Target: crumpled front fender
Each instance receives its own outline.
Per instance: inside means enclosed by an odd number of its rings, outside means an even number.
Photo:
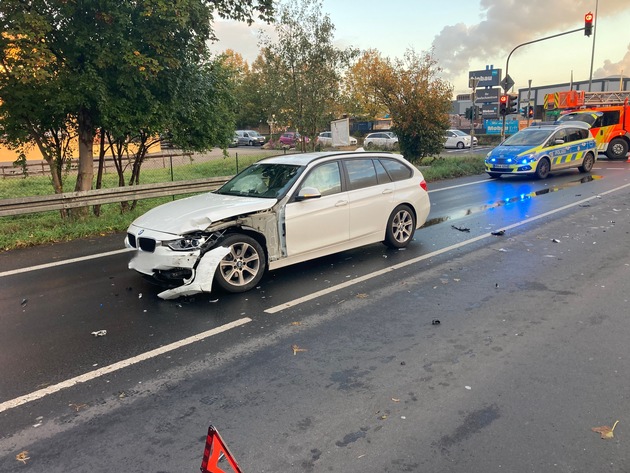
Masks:
[[[182,296],[187,296],[204,292],[211,292],[215,272],[221,260],[231,251],[227,248],[222,246],[214,248],[203,255],[196,268],[192,277],[181,286],[161,292],[157,296],[166,300],[175,299]]]

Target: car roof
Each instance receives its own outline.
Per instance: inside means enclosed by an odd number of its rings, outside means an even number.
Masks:
[[[551,130],[555,130],[569,128],[575,128],[590,129],[590,125],[588,123],[580,121],[571,121],[567,122],[563,122],[556,124],[533,125],[523,130],[532,129]]]
[[[274,156],[262,159],[257,163],[291,164],[293,165],[306,166],[315,161],[327,158],[342,157],[395,157],[399,159],[405,159],[399,154],[384,152],[370,152],[360,151],[356,152],[338,151],[333,151],[331,152],[320,152],[300,153]]]

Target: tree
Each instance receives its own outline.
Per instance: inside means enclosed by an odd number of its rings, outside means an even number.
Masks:
[[[274,43],[268,38],[262,39],[264,61],[260,66],[261,73],[265,76],[266,89],[262,93],[266,95],[278,122],[296,129],[312,138],[334,118],[331,112],[339,100],[339,83],[342,70],[356,53],[351,49],[341,50],[333,46],[334,27],[328,15],[322,13],[320,0],[295,0],[280,7],[276,29],[278,40]]]
[[[101,0],[97,2],[80,0],[3,0],[0,4],[0,24],[3,32],[0,44],[0,91],[2,127],[11,142],[20,143],[27,137],[36,142],[45,143],[44,137],[50,127],[61,128],[74,124],[79,140],[79,170],[75,190],[89,190],[93,185],[93,143],[96,130],[112,124],[119,127],[115,131],[118,140],[122,133],[156,131],[164,120],[187,116],[189,126],[192,113],[184,114],[177,104],[187,93],[181,88],[192,83],[187,74],[200,74],[208,59],[207,41],[215,39],[212,24],[215,15],[251,23],[256,17],[269,22],[273,13],[273,0]],[[25,118],[22,109],[35,110],[45,97],[56,103]],[[194,121],[195,132],[208,133],[208,124]],[[141,115],[135,112],[135,104],[148,114],[144,126],[138,119]],[[125,123],[136,128],[124,130]],[[219,141],[227,142],[227,138],[221,135]],[[114,112],[123,118],[113,118]]]
[[[421,161],[423,157],[437,154],[442,150],[444,132],[449,126],[448,113],[450,109],[450,100],[453,90],[451,84],[437,77],[440,70],[436,61],[430,53],[418,54],[413,50],[408,50],[403,60],[382,59],[379,54],[372,54],[366,58],[368,64],[365,66],[369,72],[365,90],[389,111],[393,119],[393,129],[398,135],[401,152],[411,161]]]
[[[378,117],[383,117],[390,112],[377,94],[373,84],[377,77],[385,73],[384,71],[385,65],[377,50],[371,49],[362,53],[361,57],[349,68],[344,77],[342,88],[342,95],[343,101],[349,113],[356,118],[371,121]]]

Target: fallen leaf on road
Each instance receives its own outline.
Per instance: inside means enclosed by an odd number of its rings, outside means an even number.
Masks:
[[[600,433],[600,438],[603,439],[610,439],[614,437],[613,432],[615,428],[619,421],[617,420],[614,424],[612,428],[608,426],[593,427],[591,430],[595,432]]]
[[[293,351],[293,355],[295,355],[299,352],[303,352],[307,351],[307,349],[301,348],[298,345],[294,344],[291,347]]]
[[[88,407],[88,405],[86,404],[76,404],[72,403],[68,406],[74,408],[77,413],[78,411],[79,413],[80,409]]]
[[[31,459],[30,458],[28,455],[28,451],[25,450],[16,455],[16,460],[21,462],[24,464],[26,464],[27,460]]]
[[[368,294],[362,293],[356,295],[357,298],[368,298]]]

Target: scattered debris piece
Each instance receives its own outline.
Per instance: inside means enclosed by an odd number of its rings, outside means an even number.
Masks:
[[[293,353],[293,355],[295,355],[299,352],[303,352],[307,351],[307,349],[301,348],[298,345],[294,344],[291,346]]]
[[[88,405],[83,403],[81,404],[70,403],[69,406],[70,407],[74,408],[76,412],[78,412],[83,408],[89,407],[88,406]]]
[[[143,295],[141,294],[143,293],[139,293],[138,296],[139,299],[141,299]]]
[[[27,460],[31,459],[30,458],[28,455],[28,451],[25,450],[16,455],[16,460],[21,462],[24,464],[26,464]]]
[[[451,225],[452,228],[462,232],[470,232],[470,228],[460,227],[454,226],[456,225]]]
[[[401,366],[405,366],[406,364],[406,362],[405,361],[401,361]]]
[[[291,321],[291,325],[296,326],[302,325],[302,322],[296,321],[292,322]]]
[[[613,432],[616,426],[619,422],[619,420],[616,420],[612,428],[608,426],[593,427],[591,430],[595,432],[600,433],[600,438],[603,439],[610,439],[614,437]]]
[[[466,385],[465,388],[467,390],[471,390],[472,389],[471,386]]]
[[[553,238],[555,239],[550,240],[555,243],[560,243],[560,240]]]
[[[386,415],[381,415],[380,418],[381,420],[385,420],[389,417]]]
[[[127,395],[124,391],[120,391],[117,398],[122,399],[127,397]]]
[[[28,300],[29,299],[26,298],[22,299],[21,304],[22,307],[26,306],[28,302]]]
[[[436,326],[441,324],[440,320],[438,319],[433,319],[431,322],[431,324]]]
[[[357,293],[356,297],[362,299],[368,298],[368,294],[362,293],[358,294]]]
[[[505,230],[498,230],[500,231],[491,232],[491,235],[496,236],[503,236],[505,234]]]
[[[397,403],[400,402],[400,399],[395,398],[391,398],[392,401]]]
[[[91,332],[91,336],[92,335],[96,337],[99,337],[106,336],[107,332],[107,330],[97,330],[99,331]]]
[[[215,303],[219,301],[218,297],[217,299],[213,299],[209,300],[209,303]]]

